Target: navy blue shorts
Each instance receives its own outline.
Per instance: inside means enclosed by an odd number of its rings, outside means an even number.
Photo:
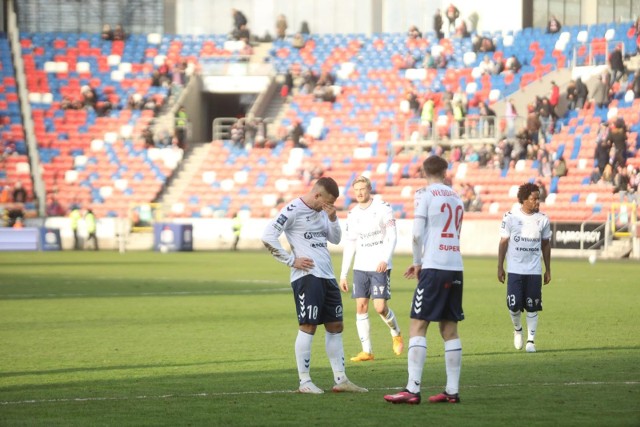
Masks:
[[[454,271],[431,269],[422,269],[420,272],[418,285],[414,293],[410,316],[412,319],[416,319],[428,321],[439,321],[443,320],[454,321],[462,321],[464,318],[464,313],[462,307],[463,283],[463,271]]]
[[[380,273],[373,271],[366,271],[354,270],[353,283],[352,298],[383,299],[387,300],[391,298],[390,291],[390,278],[391,270],[388,270],[384,273]]]
[[[343,309],[341,295],[339,287],[335,279],[329,279],[321,278],[308,274],[291,283],[292,286],[298,320],[298,324],[311,324],[315,325],[334,322],[343,322]]]
[[[506,302],[510,311],[515,312],[526,310],[528,312],[533,312],[542,311],[542,301],[541,297],[542,291],[542,276],[538,274],[532,275],[524,275],[513,273],[508,273],[507,284],[507,293]]]

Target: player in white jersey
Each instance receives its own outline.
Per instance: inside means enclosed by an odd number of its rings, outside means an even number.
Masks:
[[[338,244],[341,239],[341,231],[334,204],[339,195],[339,187],[332,178],[323,177],[318,180],[307,194],[288,203],[266,227],[262,237],[263,243],[274,257],[291,268],[290,278],[296,306],[299,328],[295,344],[295,353],[299,377],[299,392],[303,393],[320,394],[324,391],[313,383],[310,376],[310,369],[312,341],[318,325],[324,324],[326,332],[326,351],[333,371],[335,384],[332,389],[335,392],[367,392],[353,383],[346,377],[342,336],[343,326],[343,309],[340,290],[334,274],[328,243]],[[280,244],[279,237],[284,233],[292,250],[291,254]]]
[[[384,399],[392,403],[420,404],[421,400],[420,391],[422,374],[427,352],[426,332],[431,321],[438,322],[441,335],[444,341],[444,351],[447,382],[444,391],[428,398],[430,403],[459,403],[459,383],[462,353],[457,324],[465,318],[462,308],[463,278],[463,264],[460,249],[460,235],[464,211],[463,203],[458,194],[443,183],[448,165],[447,161],[438,156],[431,156],[422,163],[428,186],[416,192],[415,215],[413,226],[413,263],[404,274],[406,278],[418,278],[418,284],[414,294],[411,311],[410,336],[408,351],[408,366],[409,378],[405,389],[398,393],[384,396]]]
[[[389,204],[371,197],[372,186],[369,179],[363,175],[354,180],[352,187],[358,204],[348,212],[339,287],[344,293],[349,291],[347,279],[348,272],[355,254],[352,297],[356,299],[356,324],[363,351],[350,359],[356,362],[374,360],[370,334],[370,325],[368,316],[369,300],[373,299],[375,310],[388,326],[392,336],[392,347],[395,354],[400,356],[404,346],[401,332],[394,313],[388,306],[387,301],[390,297],[390,277],[392,266],[392,257],[397,241],[396,226],[392,208]]]
[[[505,280],[504,260],[506,256],[508,277],[507,282],[507,303],[514,329],[514,347],[519,350],[523,348],[523,334],[521,320],[521,314],[523,310],[527,310],[527,318],[528,334],[526,348],[526,352],[536,352],[535,339],[538,320],[538,312],[542,310],[542,284],[546,285],[551,281],[550,250],[551,229],[548,217],[539,211],[540,199],[539,187],[531,183],[527,183],[519,187],[517,197],[521,207],[504,214],[499,234],[500,238],[498,257],[498,280],[503,284]],[[541,256],[545,266],[544,278],[542,276]]]

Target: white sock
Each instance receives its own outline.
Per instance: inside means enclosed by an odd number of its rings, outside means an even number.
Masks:
[[[462,353],[461,342],[459,338],[444,342],[445,362],[447,378],[447,382],[445,390],[447,394],[456,394],[459,390],[459,381],[460,377]]]
[[[311,349],[314,336],[299,330],[297,336],[295,343],[295,353],[299,376],[300,384],[311,380],[310,375]]]
[[[420,392],[421,379],[427,352],[427,341],[426,337],[419,336],[415,337],[411,337],[409,341],[408,356],[408,372],[409,376],[406,389],[412,393],[416,393]]]
[[[363,352],[372,353],[372,349],[370,337],[370,324],[368,316],[368,312],[364,314],[356,314],[356,325],[360,341],[361,341],[362,345]]]
[[[326,347],[326,352],[330,362],[333,371],[335,384],[339,384],[347,381],[345,370],[344,355],[342,333],[332,333],[326,332],[326,337],[325,341]]]
[[[385,323],[389,326],[391,333],[391,335],[395,337],[396,336],[400,335],[401,332],[394,313],[390,308],[388,308],[388,312],[386,316],[380,315],[380,316]]]
[[[509,311],[513,325],[515,330],[520,330],[522,329],[521,316],[521,312],[519,311],[517,312]]]
[[[526,320],[527,321],[528,333],[527,341],[534,341],[537,327],[538,319],[538,314],[537,312],[533,312],[531,313],[527,313]]]

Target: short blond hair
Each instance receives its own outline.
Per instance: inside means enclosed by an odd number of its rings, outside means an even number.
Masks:
[[[352,186],[354,188],[357,183],[364,183],[366,184],[368,189],[370,190],[372,189],[372,185],[370,180],[366,176],[360,175],[362,176],[359,176],[353,181]]]

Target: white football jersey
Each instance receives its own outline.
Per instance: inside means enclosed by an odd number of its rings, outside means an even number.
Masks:
[[[414,224],[414,236],[423,236],[421,248],[414,246],[414,264],[419,258],[423,269],[429,268],[452,271],[463,271],[463,263],[460,248],[460,235],[464,212],[463,203],[458,194],[451,188],[443,184],[436,183],[416,191],[415,200],[415,216],[419,221]],[[424,230],[415,229],[424,223]],[[421,250],[421,254],[415,252]]]
[[[541,258],[542,254],[541,245],[542,240],[550,240],[552,235],[549,219],[545,214],[541,213],[526,214],[520,209],[508,212],[504,214],[499,233],[501,238],[509,238],[508,246],[506,256],[508,273],[525,274],[542,274],[542,269]]]
[[[369,206],[363,209],[358,205],[351,209],[348,214],[345,227],[345,248],[341,272],[341,277],[346,277],[355,251],[354,270],[367,271],[375,271],[379,263],[383,261],[387,263],[387,269],[392,269],[392,257],[397,240],[396,226],[392,208],[389,204],[375,197]]]
[[[297,198],[282,208],[277,217],[269,222],[263,233],[262,240],[268,247],[274,257],[279,261],[291,267],[296,257],[306,257],[312,259],[315,266],[307,272],[295,268],[291,268],[291,282],[308,274],[321,278],[335,279],[330,253],[327,246],[329,242],[337,245],[341,239],[341,228],[338,220],[331,222],[324,211],[317,212],[305,204],[301,198]],[[279,241],[279,237],[284,232],[292,250],[292,254],[285,250]]]

